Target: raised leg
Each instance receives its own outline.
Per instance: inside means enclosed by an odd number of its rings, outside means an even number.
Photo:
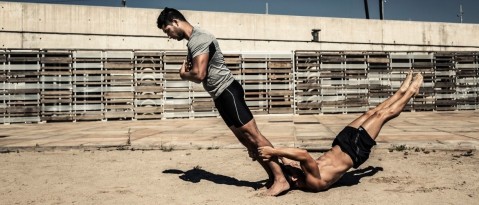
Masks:
[[[398,100],[393,103],[388,107],[379,110],[365,121],[361,126],[367,131],[370,136],[375,140],[379,132],[384,124],[388,121],[398,116],[402,111],[404,107],[409,101],[412,97],[418,94],[421,85],[423,81],[423,77],[419,72],[414,78],[414,80],[409,87],[403,96]]]
[[[398,90],[390,97],[374,108],[368,111],[359,117],[357,118],[348,125],[349,126],[357,128],[363,124],[369,117],[373,116],[376,112],[380,110],[388,107],[393,103],[402,97],[406,92],[407,91],[412,79],[412,71],[410,70],[407,75],[405,79]]]

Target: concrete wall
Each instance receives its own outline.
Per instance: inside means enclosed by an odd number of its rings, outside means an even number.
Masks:
[[[388,21],[357,19],[310,17],[232,13],[214,12],[182,11],[190,22],[211,32],[219,39],[223,51],[277,51],[300,50],[378,50],[395,51],[402,50],[433,51],[446,51],[479,50],[479,25],[473,24],[461,24],[397,21]],[[161,10],[112,7],[99,7],[66,5],[18,3],[0,2],[0,48],[89,48],[112,49],[184,49],[186,41],[169,40],[156,26],[156,20]],[[311,29],[321,29],[320,36],[320,42],[312,42]]]

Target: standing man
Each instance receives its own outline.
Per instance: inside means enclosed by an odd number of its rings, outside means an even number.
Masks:
[[[216,38],[211,34],[197,27],[193,27],[178,10],[170,8],[165,8],[160,14],[157,20],[157,26],[171,38],[180,41],[184,39],[188,40],[187,46],[188,50],[187,60],[184,61],[179,71],[179,75],[184,80],[188,80],[197,83],[202,83],[204,88],[211,96],[214,99],[215,105],[224,121],[241,143],[246,147],[251,158],[258,161],[266,171],[269,177],[266,187],[268,188],[264,194],[274,196],[288,190],[290,187],[284,176],[276,156],[271,159],[273,160],[265,161],[259,159],[257,151],[258,147],[271,146],[273,145],[262,135],[258,129],[252,114],[246,104],[244,97],[244,91],[241,85],[233,77],[230,71],[225,65],[224,58]]]

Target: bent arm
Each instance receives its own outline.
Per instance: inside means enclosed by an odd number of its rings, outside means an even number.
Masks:
[[[258,150],[260,157],[265,158],[263,159],[268,159],[275,156],[278,157],[282,157],[297,161],[299,161],[302,168],[306,175],[307,174],[311,174],[316,177],[320,177],[319,173],[319,169],[317,164],[316,162],[306,150],[295,148],[275,148],[266,146],[264,147],[259,147]]]
[[[188,80],[197,83],[201,83],[204,79],[206,77],[208,64],[209,53],[204,53],[193,58],[192,66],[188,71],[186,67],[187,67],[185,61],[180,69],[180,77],[184,80]]]
[[[300,163],[301,168],[306,176],[305,181],[308,188],[314,191],[319,191],[324,187],[324,183],[322,182],[321,177],[319,170],[318,164],[306,150],[295,148],[281,148],[263,147],[258,148],[260,156],[263,158],[268,159],[275,156],[278,157],[282,157],[301,162]]]

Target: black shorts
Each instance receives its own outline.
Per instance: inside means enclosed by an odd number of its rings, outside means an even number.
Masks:
[[[333,142],[332,146],[339,145],[342,151],[348,154],[351,158],[353,162],[353,167],[357,168],[367,160],[371,151],[371,149],[376,143],[370,136],[363,127],[356,128],[348,126],[346,126],[336,137]]]
[[[228,127],[234,126],[237,128],[244,126],[244,125],[254,118],[246,103],[244,97],[244,91],[242,86],[235,79],[214,101],[215,105],[221,116],[223,120],[224,120]]]

